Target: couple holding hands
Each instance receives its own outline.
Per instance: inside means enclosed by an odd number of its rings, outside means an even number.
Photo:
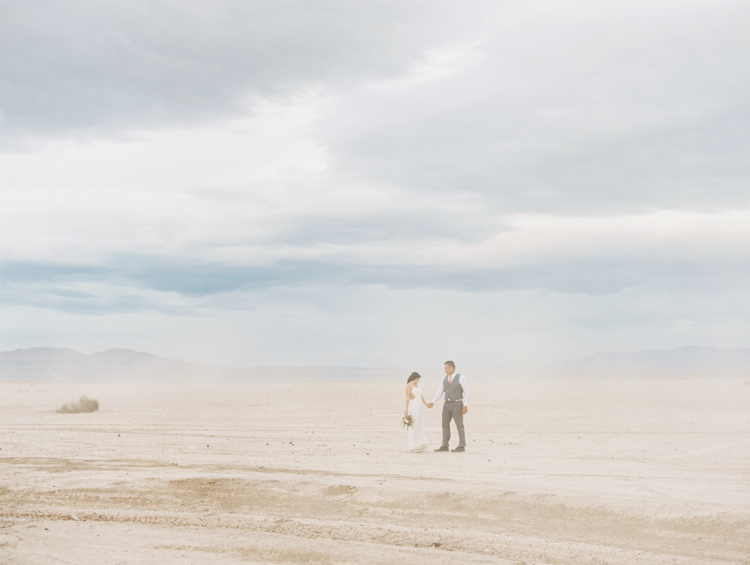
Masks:
[[[408,447],[411,452],[423,452],[427,447],[426,437],[423,430],[423,404],[430,409],[445,393],[445,400],[442,413],[442,427],[443,435],[441,447],[434,451],[441,452],[449,452],[450,428],[451,419],[455,422],[459,437],[459,445],[451,451],[458,452],[465,451],[465,437],[463,421],[463,415],[468,412],[469,389],[466,377],[460,374],[455,373],[455,365],[453,361],[446,361],[444,365],[445,375],[432,401],[428,403],[425,399],[419,384],[421,376],[415,372],[408,377],[406,389],[406,401],[405,418],[411,416],[412,422],[408,429]]]

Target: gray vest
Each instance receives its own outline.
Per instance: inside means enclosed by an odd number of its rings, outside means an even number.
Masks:
[[[457,401],[463,400],[463,389],[460,384],[460,374],[454,373],[450,384],[448,384],[449,377],[447,374],[444,378],[443,384],[445,393],[446,402]]]

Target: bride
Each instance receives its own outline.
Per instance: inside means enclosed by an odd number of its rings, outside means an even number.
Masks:
[[[426,437],[423,430],[422,405],[429,406],[419,387],[419,381],[421,377],[417,372],[413,372],[407,379],[406,394],[406,407],[404,417],[412,416],[413,421],[412,425],[408,427],[408,436],[407,434],[408,448],[413,452],[420,452],[425,450],[427,446]]]

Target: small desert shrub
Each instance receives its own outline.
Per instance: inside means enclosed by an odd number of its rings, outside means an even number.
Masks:
[[[78,413],[93,412],[99,409],[99,404],[97,400],[90,399],[83,395],[78,402],[72,402],[68,404],[65,404],[55,412],[59,413]]]

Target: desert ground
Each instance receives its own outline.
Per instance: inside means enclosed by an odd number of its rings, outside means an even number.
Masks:
[[[406,434],[400,425],[406,374],[383,380],[298,381],[277,379],[271,382],[135,385],[52,383],[0,383],[0,563],[7,565],[72,564],[76,565],[313,563],[326,564],[458,563],[497,564],[750,564],[750,384],[742,380],[666,381],[536,381],[472,380],[472,402],[466,420],[468,445],[466,453],[433,453],[440,442],[440,404],[425,414],[430,451],[418,454],[406,452]],[[54,409],[83,395],[99,400],[101,410],[86,414],[58,414]],[[422,387],[431,395],[440,375],[424,377]]]

